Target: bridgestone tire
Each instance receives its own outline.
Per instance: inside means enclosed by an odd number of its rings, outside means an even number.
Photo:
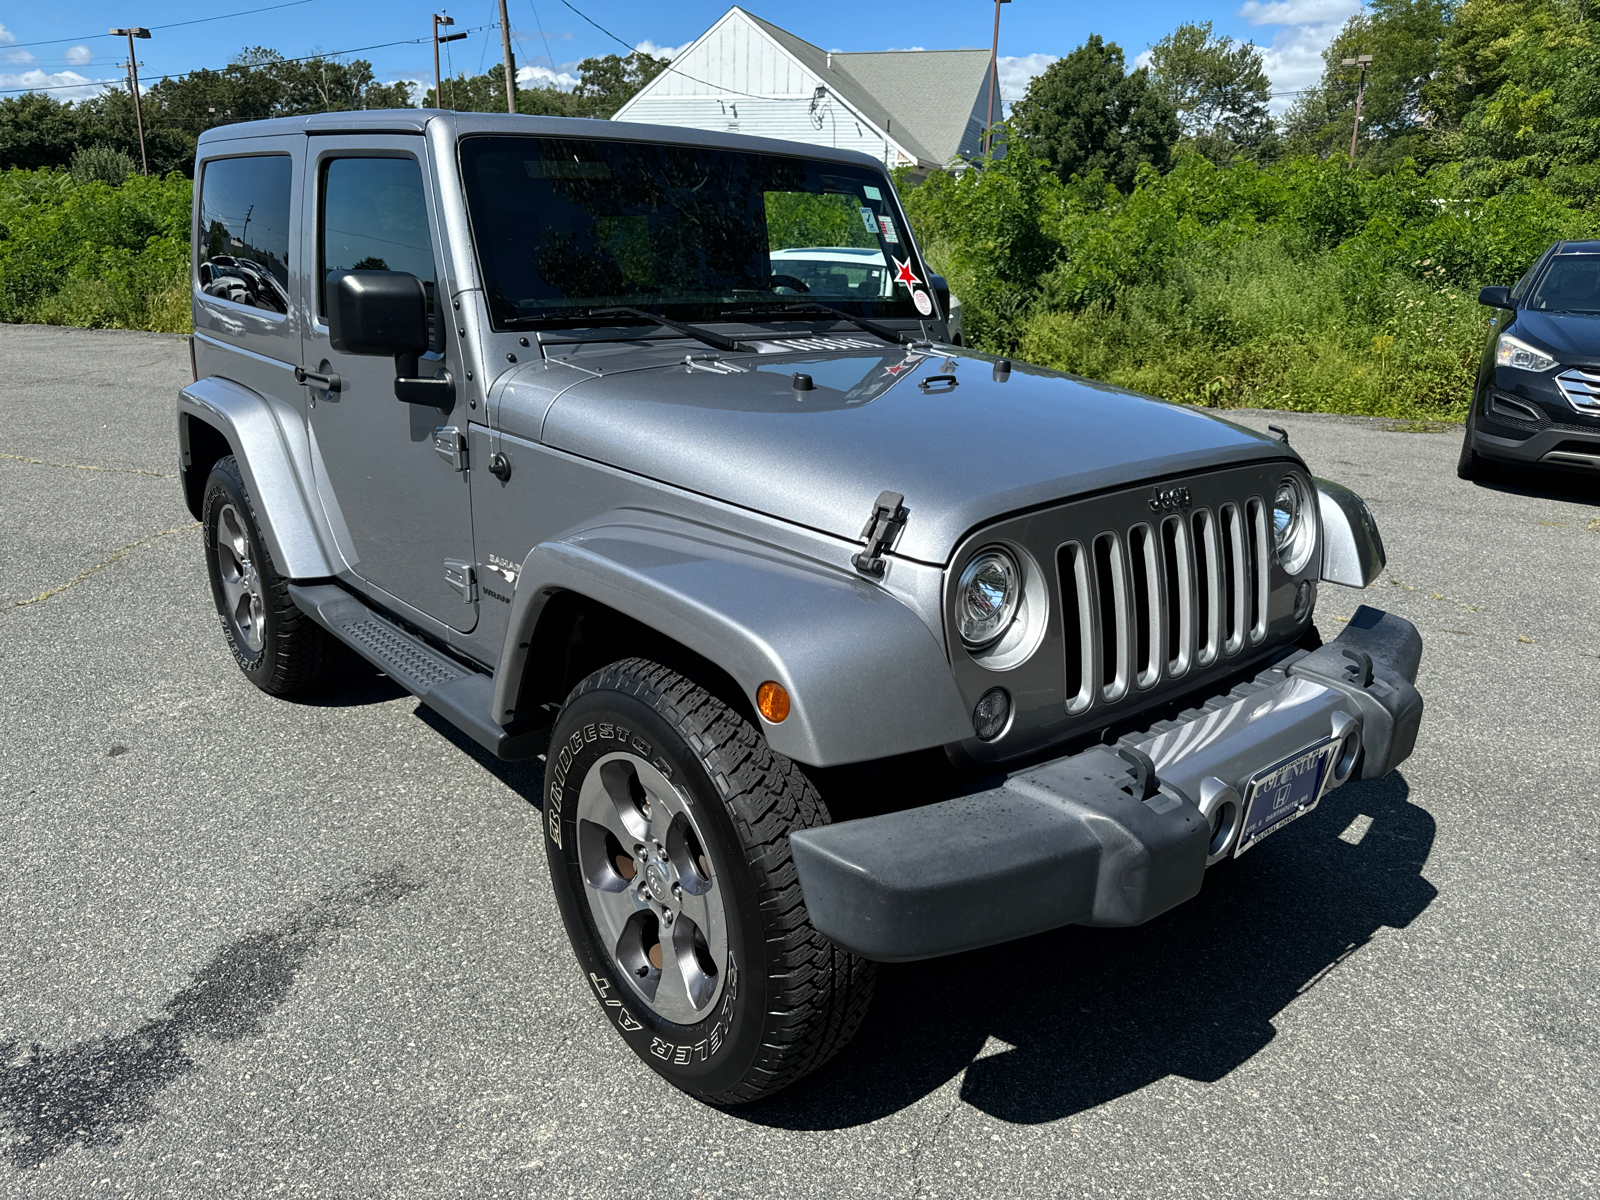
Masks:
[[[278,573],[270,557],[236,459],[230,455],[217,462],[206,481],[202,504],[202,526],[208,575],[224,638],[240,670],[260,689],[277,697],[312,691],[326,683],[346,657],[345,647],[293,605],[287,590],[288,581]],[[259,613],[260,649],[248,646],[226,611],[227,596],[223,576],[226,548],[219,545],[219,525],[232,513],[247,544],[249,561],[255,573],[254,585],[260,600]]]
[[[792,762],[770,750],[761,731],[702,687],[661,665],[635,658],[613,664],[584,679],[569,695],[552,731],[544,793],[545,840],[555,894],[588,991],[609,1023],[648,1065],[683,1091],[717,1105],[735,1105],[761,1099],[791,1084],[838,1053],[858,1028],[870,1002],[876,967],[827,941],[809,922],[789,847],[790,832],[830,822],[828,811],[812,784]],[[725,914],[727,965],[709,1012],[694,1024],[676,1024],[659,1016],[625,977],[613,945],[602,938],[580,859],[577,815],[585,778],[623,753],[661,773],[693,816]]]

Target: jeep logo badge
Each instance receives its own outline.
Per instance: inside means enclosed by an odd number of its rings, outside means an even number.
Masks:
[[[1158,489],[1148,502],[1152,512],[1169,511],[1182,511],[1191,508],[1192,500],[1188,487],[1177,487],[1165,489]]]

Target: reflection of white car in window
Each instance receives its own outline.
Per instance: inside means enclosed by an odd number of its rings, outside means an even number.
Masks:
[[[875,248],[849,247],[804,247],[772,251],[770,255],[774,275],[783,287],[782,277],[786,276],[804,285],[804,289],[790,286],[790,290],[820,299],[876,299],[893,295],[892,275],[881,251]],[[948,327],[951,344],[963,344],[960,300],[951,296]]]

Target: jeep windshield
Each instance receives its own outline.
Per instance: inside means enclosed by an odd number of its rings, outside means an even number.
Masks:
[[[501,328],[616,318],[598,311],[631,306],[685,321],[742,320],[795,319],[808,301],[868,319],[925,319],[935,314],[926,271],[917,257],[901,212],[884,175],[869,168],[783,155],[636,142],[519,136],[475,136],[462,139],[460,155],[473,233],[494,324]]]

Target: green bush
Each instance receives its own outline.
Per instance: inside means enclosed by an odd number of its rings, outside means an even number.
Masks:
[[[1062,184],[1042,172],[1024,145],[1013,145],[1009,158],[958,177],[936,175],[905,194],[928,256],[963,300],[969,338],[979,347],[1172,399],[1221,406],[1261,406],[1407,417],[1461,415],[1468,400],[1487,315],[1475,302],[1479,286],[1511,283],[1554,239],[1589,235],[1597,222],[1546,189],[1533,187],[1484,199],[1463,194],[1454,166],[1424,173],[1408,162],[1380,177],[1351,171],[1339,160],[1302,159],[1263,167],[1246,162],[1220,169],[1198,155],[1187,155],[1165,176],[1145,168],[1126,197],[1095,178]]]
[[[130,175],[118,187],[91,177],[79,182],[71,172],[42,169],[0,172],[0,320],[183,332],[190,330],[188,277],[191,182],[174,173],[163,178]]]
[[[97,145],[74,151],[70,163],[69,172],[74,182],[80,184],[97,181],[117,187],[136,171],[136,166],[131,157],[119,150],[105,145]]]

